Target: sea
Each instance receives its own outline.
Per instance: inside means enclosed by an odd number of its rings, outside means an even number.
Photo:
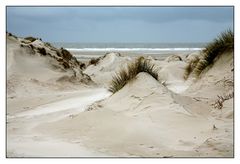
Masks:
[[[56,42],[51,44],[59,48],[63,47],[64,48],[71,52],[77,59],[87,59],[99,57],[106,54],[106,53],[113,52],[117,52],[123,55],[136,56],[152,56],[158,58],[163,58],[170,55],[175,54],[189,54],[197,51],[201,51],[207,43],[76,43]]]

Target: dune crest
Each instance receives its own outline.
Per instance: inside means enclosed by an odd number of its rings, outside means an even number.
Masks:
[[[35,91],[39,94],[39,91],[48,92],[48,90],[60,90],[64,89],[64,85],[66,85],[66,88],[70,88],[75,85],[71,84],[89,83],[88,84],[92,82],[90,77],[82,72],[81,64],[71,53],[64,49],[58,49],[52,46],[48,43],[45,43],[40,40],[35,38],[31,40],[32,41],[22,38],[18,38],[11,36],[7,33],[7,53],[8,57],[7,62],[7,87],[8,95],[15,96],[19,93],[26,92],[24,93],[35,94]]]
[[[113,52],[87,62],[78,61],[70,52],[63,48],[58,49],[36,38],[30,37],[20,39],[7,33],[7,157],[139,157],[233,157],[233,71],[233,52],[225,52],[214,59],[212,65],[207,65],[198,77],[192,75],[192,67],[196,67],[191,61],[201,58],[201,53],[195,53],[188,55],[173,55],[164,60],[158,60],[151,57],[140,57],[145,61],[150,62],[156,72],[156,76],[152,76],[148,71],[136,71],[129,69],[128,71],[133,73],[134,77],[129,78],[126,83],[115,93],[108,90],[114,76],[139,58],[126,56]],[[186,69],[189,73],[186,77]]]

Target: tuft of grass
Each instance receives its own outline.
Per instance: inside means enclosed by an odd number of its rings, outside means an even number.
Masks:
[[[84,63],[80,63],[78,62],[80,66],[80,70],[81,68],[82,70],[86,68],[86,64]]]
[[[31,36],[23,38],[26,40],[30,40],[28,41],[33,42],[38,39]]]
[[[156,69],[155,68],[154,64],[150,63],[150,61],[145,59],[143,58],[145,57],[141,57],[137,59],[133,62],[129,64],[128,64],[126,68],[123,68],[113,76],[113,78],[110,85],[109,90],[110,91],[114,93],[118,91],[122,88],[130,81],[136,77],[138,73],[143,72],[145,72],[149,74],[154,78],[157,80],[158,80],[158,73]]]
[[[178,61],[182,61],[182,58],[180,56],[176,55],[173,55],[169,56],[166,60],[168,61],[166,62]]]
[[[206,46],[206,47],[202,52],[202,57],[197,64],[193,72],[197,76],[199,76],[205,68],[213,63],[215,58],[226,52],[232,52],[234,48],[234,35],[232,31],[231,30],[227,30],[227,31],[221,33],[219,36]]]
[[[47,54],[45,48],[38,48],[38,51],[41,55],[46,56]]]
[[[7,35],[15,38],[16,40],[17,38],[17,36],[16,36],[11,33],[8,33],[7,31]]]
[[[223,105],[224,101],[228,100],[234,97],[234,92],[230,93],[226,95],[220,96],[218,94],[217,98],[218,97],[216,101],[212,104],[211,104],[214,108],[221,109],[223,108]]]
[[[185,81],[186,80],[194,69],[198,63],[200,59],[197,55],[194,59],[190,60],[185,68],[184,77]]]
[[[60,49],[62,54],[63,59],[67,61],[71,60],[73,56],[72,55],[69,51],[63,48]]]
[[[93,65],[96,66],[99,62],[101,58],[93,58],[89,61],[89,65]]]
[[[51,43],[47,42],[43,43],[46,45],[44,46],[51,47],[52,47]]]

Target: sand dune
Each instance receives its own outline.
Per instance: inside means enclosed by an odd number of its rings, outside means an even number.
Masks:
[[[229,141],[227,140],[216,145],[204,145],[208,140],[220,137],[221,132],[214,129],[214,125],[219,128],[223,125],[225,130],[232,131],[231,121],[227,124],[223,121],[217,120],[209,114],[209,107],[203,103],[194,101],[190,98],[172,95],[168,90],[147,74],[142,73],[138,75],[137,79],[130,84],[126,85],[122,90],[105,100],[98,103],[99,107],[92,111],[82,113],[71,119],[67,118],[56,122],[43,124],[36,128],[44,133],[47,131],[56,136],[61,136],[66,139],[86,138],[83,141],[85,147],[113,156],[123,157],[132,156],[159,157],[166,156],[230,156],[232,151],[231,146],[223,150],[214,148],[220,145],[224,147],[224,145],[229,145]],[[66,134],[63,133],[64,129],[72,129]],[[206,153],[204,149],[210,149]],[[143,85],[148,87],[143,87]],[[203,149],[203,144],[205,148]]]
[[[15,96],[23,96],[26,94],[33,94],[45,93],[49,91],[57,90],[61,91],[65,89],[76,88],[78,85],[72,85],[74,81],[75,84],[86,83],[91,83],[91,79],[85,74],[83,74],[80,68],[80,64],[72,55],[64,56],[64,50],[59,50],[54,48],[50,46],[46,46],[44,42],[37,40],[29,43],[25,40],[20,38],[16,38],[9,36],[7,39],[7,79],[8,95]],[[39,48],[46,50],[42,52],[38,50]]]
[[[105,90],[107,89],[85,89],[85,90],[72,93],[60,93],[65,97],[60,100],[56,98],[56,95],[49,94],[46,98],[46,96],[38,96],[42,99],[34,98],[38,100],[35,104],[34,101],[29,102],[27,110],[21,112],[17,112],[8,116],[8,156],[17,157],[49,157],[53,157],[62,156],[66,157],[71,156],[102,156],[103,154],[89,150],[78,144],[77,145],[71,142],[66,142],[63,140],[55,138],[45,134],[40,134],[32,129],[35,128],[43,123],[50,122],[55,122],[55,121],[73,117],[87,109],[89,105],[96,101],[100,100],[107,97],[110,93]],[[48,102],[48,97],[52,97],[57,99],[52,102]],[[65,149],[58,149],[59,145]]]
[[[58,50],[53,47],[46,46],[42,41],[37,40],[32,43],[20,38],[16,39],[8,35],[7,42],[7,81],[7,157],[95,157],[99,156],[110,157],[233,157],[233,99],[231,95],[233,91],[233,55],[221,55],[212,67],[207,68],[198,80],[190,75],[188,80],[184,80],[184,72],[187,64],[186,59],[180,60],[176,57],[170,57],[166,60],[156,60],[151,57],[146,58],[154,63],[158,71],[158,81],[147,73],[141,72],[120,90],[113,94],[107,90],[113,75],[124,66],[135,59],[115,53],[110,53],[100,58],[98,63],[90,65],[84,70],[80,67],[81,63],[69,56],[64,58],[63,50]],[[221,110],[213,106],[219,96],[230,96],[224,102]],[[45,48],[49,55],[41,55],[36,48]],[[27,42],[25,46],[20,46],[23,42]],[[31,44],[34,48],[25,48]]]
[[[44,105],[38,106],[38,107],[31,110],[25,111],[17,114],[15,117],[33,117],[41,115],[45,115],[57,112],[66,111],[72,114],[82,112],[85,110],[86,106],[94,102],[107,97],[111,94],[109,91],[108,93],[106,89],[92,89],[94,90],[86,91],[80,91],[77,97],[76,96],[68,98],[64,98],[64,100],[59,100],[55,102]]]
[[[100,85],[107,87],[108,87],[113,75],[114,75],[117,70],[121,69],[125,65],[132,60],[130,57],[124,56],[119,56],[119,54],[115,53],[107,53],[104,58],[100,60],[98,64],[96,65],[92,65],[88,66],[84,72],[85,73],[89,75],[93,81]]]

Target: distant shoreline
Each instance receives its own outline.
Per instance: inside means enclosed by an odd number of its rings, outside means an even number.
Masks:
[[[163,59],[168,56],[171,55],[185,55],[201,51],[206,43],[76,43],[61,42],[57,43],[51,43],[55,46],[61,48],[62,47],[66,49],[72,53],[77,59],[81,60],[85,60],[102,56],[108,53],[114,52],[119,53],[122,55],[135,57],[136,56],[151,56],[157,59]]]
[[[175,50],[163,51],[150,52],[148,51],[80,51],[68,50],[79,60],[88,60],[93,58],[97,58],[111,52],[120,53],[121,55],[128,56],[136,57],[141,56],[150,56],[154,57],[154,58],[159,60],[163,60],[167,57],[171,55],[178,55],[183,56],[194,53],[198,53],[202,50],[197,50],[193,49],[195,50],[173,51]]]

